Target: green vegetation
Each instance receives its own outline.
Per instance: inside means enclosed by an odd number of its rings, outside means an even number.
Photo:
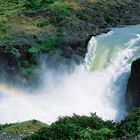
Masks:
[[[25,68],[27,67],[22,68],[24,69],[20,69],[22,70],[22,74],[26,76],[28,76],[31,72],[31,68],[29,67]]]
[[[49,25],[50,23],[47,21],[42,21],[44,22],[40,22],[36,23],[36,26],[39,27],[44,27]]]
[[[119,123],[118,123],[111,121],[105,121],[101,119],[103,118],[98,117],[95,113],[90,115],[91,116],[83,116],[75,115],[75,114],[71,117],[65,116],[67,117],[59,117],[58,120],[50,125],[45,124],[39,121],[35,120],[28,121],[20,123],[16,123],[10,124],[0,125],[0,134],[4,133],[9,134],[16,133],[28,135],[27,137],[23,138],[23,140],[66,140],[64,139],[71,140],[105,140],[121,138],[123,137],[124,138],[129,139],[139,135],[140,133],[140,108],[137,108],[131,112]],[[31,135],[29,137],[28,133],[29,134]]]
[[[82,20],[87,20],[86,14],[82,11],[77,11],[76,16]]]
[[[129,138],[136,136],[140,134],[140,108],[138,108],[134,110],[130,113],[126,117],[117,127],[117,133],[119,137],[125,136]]]
[[[43,49],[47,51],[54,50],[56,45],[56,40],[52,38],[50,38],[50,39],[42,41],[42,45],[41,43],[42,49]]]
[[[24,140],[48,140],[50,139],[55,140],[59,140],[59,139],[63,140],[67,139],[68,140],[79,140],[77,139],[86,140],[108,140],[112,138],[120,138],[125,137],[123,138],[129,139],[140,134],[140,108],[136,108],[138,109],[133,110],[126,118],[119,123],[117,123],[110,121],[104,121],[95,114],[91,114],[91,117],[74,115],[71,117],[61,117],[55,122],[50,125],[50,126],[42,128],[38,131],[34,133],[34,134],[23,139]]]
[[[6,26],[4,21],[0,21],[0,33],[2,33],[6,32]]]
[[[95,139],[97,140],[104,139],[108,139],[113,137],[114,132],[116,125],[116,124],[110,121],[104,121],[100,118],[95,115],[97,114],[91,114],[91,116],[90,117],[84,116],[73,115],[72,117],[60,117],[56,122],[52,124],[48,127],[40,129],[39,131],[32,136],[23,139],[26,140],[37,140],[42,139],[40,140],[47,139],[45,140],[50,139],[57,140],[61,139],[62,140],[66,139],[70,140],[84,139],[91,140]]]
[[[25,5],[24,6],[28,9],[37,10],[35,9],[40,9],[40,8],[48,6],[50,4],[55,2],[57,0],[29,0],[31,1],[26,0],[25,3]]]
[[[89,36],[94,35],[101,31],[105,28],[115,26],[119,24],[131,24],[132,22],[128,23],[132,18],[133,22],[134,22],[140,19],[136,16],[133,16],[133,14],[128,15],[129,11],[137,12],[135,14],[137,16],[139,9],[132,0],[129,1],[125,0],[117,0],[119,1],[111,0],[0,0],[0,44],[1,54],[2,60],[5,55],[7,60],[10,65],[5,71],[11,70],[10,74],[15,72],[15,68],[17,71],[17,76],[21,75],[21,77],[30,81],[27,77],[33,74],[33,67],[37,65],[39,60],[38,57],[42,54],[47,54],[51,51],[55,51],[58,47],[62,47],[62,43],[65,46],[69,46],[75,51],[73,51],[76,55],[80,55],[83,57],[86,49],[85,48]],[[124,12],[127,6],[129,4],[128,12]],[[137,10],[132,10],[135,6]]]
[[[7,133],[21,133],[34,132],[38,131],[40,128],[48,126],[46,124],[36,120],[30,120],[32,121],[27,121],[20,123],[16,123],[10,124],[0,125],[0,133],[4,133],[2,132]]]
[[[14,37],[7,35],[5,36],[0,36],[0,44],[1,46],[6,44],[7,45],[12,45],[10,46],[18,45],[22,45],[26,43],[27,42],[22,41],[24,40],[17,39]]]

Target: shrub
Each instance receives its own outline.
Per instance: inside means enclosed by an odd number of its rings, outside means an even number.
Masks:
[[[56,41],[58,42],[62,42],[60,41],[64,40],[63,28],[59,27],[57,29],[57,36]]]
[[[48,51],[54,50],[56,47],[56,39],[52,38],[48,38],[48,39],[41,42],[41,50]]]
[[[98,130],[95,130],[87,128],[88,129],[84,129],[82,132],[81,130],[80,137],[87,140],[95,140],[93,139],[97,140],[101,140],[113,138],[114,132],[114,131],[107,128],[103,128]]]
[[[36,26],[39,27],[44,27],[49,25],[50,23],[47,21],[42,22],[36,23]]]
[[[53,11],[53,16],[50,17],[50,20],[51,24],[54,24],[58,26],[58,22],[59,23],[64,20],[69,19],[71,15],[71,11],[72,9],[70,5],[50,5],[50,7],[49,5],[47,9]]]
[[[6,32],[6,23],[4,21],[0,21],[0,32],[2,33]]]
[[[128,113],[128,117],[127,115],[126,117],[117,127],[117,132],[116,130],[118,137],[120,137],[125,136],[129,138],[129,137],[133,137],[138,135],[139,133],[140,135],[140,108],[138,108],[134,110],[129,114]]]
[[[56,0],[26,0],[25,5],[26,8],[34,10],[38,9],[44,6],[46,6],[54,2]]]
[[[79,19],[83,20],[87,20],[86,14],[82,11],[80,10],[81,11],[77,11],[76,15]]]
[[[107,122],[96,116],[96,114],[91,114],[91,116],[90,117],[84,116],[73,115],[72,117],[61,117],[55,122],[48,127],[40,129],[40,130],[33,135],[28,137],[24,138],[24,140],[46,140],[52,139],[53,140],[59,140],[59,139],[63,140],[68,139],[68,140],[81,139],[85,139],[90,140],[94,139],[98,140],[110,138],[113,136],[115,125],[115,123],[111,122]]]
[[[32,47],[27,51],[32,54],[39,52],[38,51],[36,47]]]
[[[30,74],[31,70],[31,68],[24,68],[22,69],[22,73],[24,76],[28,76]]]
[[[36,9],[40,7],[40,0],[28,0],[30,1],[27,0],[25,4],[25,7],[31,9]]]

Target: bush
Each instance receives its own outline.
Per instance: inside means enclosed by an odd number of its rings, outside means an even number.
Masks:
[[[6,32],[7,28],[6,30],[6,23],[4,21],[0,21],[0,33],[2,33]]]
[[[67,139],[68,140],[80,139],[83,140],[107,140],[113,138],[121,138],[123,137],[127,139],[134,137],[140,134],[140,108],[136,108],[138,109],[133,110],[126,118],[119,123],[115,123],[111,121],[104,121],[95,114],[91,114],[91,117],[74,115],[71,117],[61,117],[55,122],[48,127],[40,129],[40,130],[33,135],[28,137],[24,138],[24,140],[49,140],[49,139],[56,140],[60,139],[63,140]]]
[[[51,5],[47,7],[47,9],[53,11],[53,16],[50,16],[50,20],[51,24],[55,24],[58,28],[58,24],[64,20],[66,20],[70,18],[72,14],[71,15],[72,9],[70,5],[61,5],[57,4],[59,5]]]
[[[114,135],[114,131],[107,128],[103,128],[99,130],[93,130],[88,128],[86,129],[82,131],[81,131],[80,135],[82,139],[83,138],[85,140],[85,139],[88,140],[95,140],[93,139],[98,140],[110,139],[112,136],[112,139]]]
[[[49,25],[50,23],[47,21],[42,22],[36,23],[36,26],[39,27],[44,27]]]
[[[56,40],[53,38],[48,38],[48,39],[41,42],[41,50],[48,51],[54,50],[56,47]]]
[[[46,6],[54,2],[56,0],[26,0],[25,5],[26,8],[34,10],[41,8],[42,6]]]
[[[31,70],[31,68],[24,68],[22,69],[22,73],[24,76],[28,76],[30,74]]]
[[[56,122],[52,124],[48,127],[40,129],[40,130],[33,135],[28,137],[24,138],[24,140],[46,140],[52,139],[53,140],[59,140],[59,139],[63,140],[68,139],[66,140],[84,139],[91,140],[93,139],[100,140],[104,138],[104,139],[108,139],[112,137],[114,132],[115,124],[115,123],[107,121],[104,121],[100,118],[95,115],[97,114],[91,114],[91,116],[90,117],[84,116],[73,115],[72,117],[60,117]]]
[[[79,19],[83,20],[87,20],[86,14],[82,11],[77,11],[76,15]]]
[[[117,127],[117,132],[116,130],[118,137],[120,137],[125,136],[129,138],[129,137],[133,137],[138,135],[139,133],[140,135],[140,108],[138,108],[134,110],[129,114],[128,115]]]
[[[41,3],[40,0],[28,0],[30,1],[27,0],[25,4],[25,7],[31,9],[38,9],[39,8]]]

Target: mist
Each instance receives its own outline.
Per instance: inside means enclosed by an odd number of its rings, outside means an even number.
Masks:
[[[108,69],[94,71],[96,72],[88,71],[85,67],[85,65],[82,65],[74,67],[73,72],[66,70],[62,68],[58,71],[49,68],[43,63],[40,69],[40,76],[42,81],[40,88],[30,91],[18,88],[11,87],[1,84],[0,114],[2,114],[0,118],[0,123],[8,123],[33,119],[36,119],[45,122],[49,124],[53,122],[60,116],[64,116],[68,115],[70,116],[74,114],[84,115],[88,115],[95,112],[101,117],[106,120],[114,120],[119,121],[125,115],[125,111],[123,103],[120,104],[121,100],[120,99],[123,95],[116,93],[116,87],[119,91],[126,83],[121,84],[119,88],[117,88],[117,80],[122,74],[126,74],[122,80],[126,80],[128,76],[128,70],[126,67],[126,71],[121,71],[116,78],[112,72],[112,75]]]

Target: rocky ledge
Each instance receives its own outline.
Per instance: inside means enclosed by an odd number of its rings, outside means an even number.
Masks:
[[[140,107],[140,58],[136,60],[132,63],[131,68],[131,73],[128,81],[126,93],[126,103],[128,110],[130,110],[135,107]]]

